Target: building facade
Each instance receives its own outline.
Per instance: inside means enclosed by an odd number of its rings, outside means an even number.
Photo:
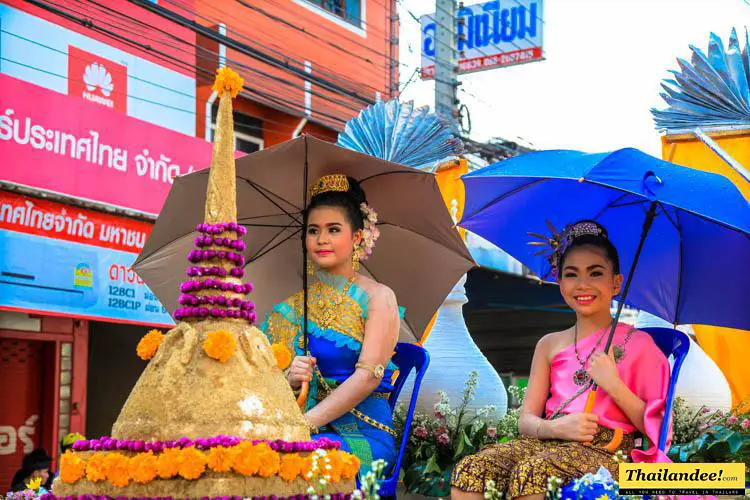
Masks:
[[[7,0],[0,3],[0,229],[0,397],[0,490],[7,488],[24,455],[40,445],[55,457],[60,438],[71,431],[93,436],[108,434],[119,410],[145,364],[134,353],[139,338],[151,328],[170,328],[173,319],[130,267],[143,246],[175,177],[209,166],[217,100],[211,86],[216,68],[229,64],[245,78],[245,87],[235,103],[235,145],[245,154],[275,145],[303,133],[334,141],[347,120],[376,99],[395,96],[398,77],[396,3],[390,0],[281,0],[228,2],[127,0],[62,2]]]

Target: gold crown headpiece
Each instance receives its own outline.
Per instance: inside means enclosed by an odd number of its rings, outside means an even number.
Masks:
[[[343,192],[347,192],[349,189],[349,182],[347,176],[342,174],[333,174],[321,177],[317,182],[310,187],[310,197],[313,197],[319,194],[330,191]]]

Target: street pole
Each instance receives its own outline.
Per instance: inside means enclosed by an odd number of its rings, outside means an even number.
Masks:
[[[436,73],[435,94],[435,113],[449,122],[456,132],[458,131],[457,66],[457,58],[456,51],[457,37],[456,14],[457,8],[455,0],[436,0],[436,43],[435,66]]]

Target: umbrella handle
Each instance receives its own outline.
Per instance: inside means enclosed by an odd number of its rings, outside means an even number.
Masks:
[[[619,427],[614,429],[614,436],[607,444],[602,447],[613,454],[616,451],[622,442],[623,438],[623,429]],[[584,408],[584,413],[592,413],[596,398],[597,388],[592,388],[588,395]]]
[[[305,381],[302,383],[300,393],[297,399],[297,404],[300,409],[304,409],[306,404],[309,391],[309,382]]]

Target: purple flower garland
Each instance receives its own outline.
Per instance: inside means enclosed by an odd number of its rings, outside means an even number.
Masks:
[[[236,278],[240,278],[244,277],[244,268],[233,268],[228,271],[224,268],[216,266],[208,267],[192,266],[187,271],[187,275],[190,277],[203,277],[207,276],[212,277],[227,277],[228,275]]]
[[[188,256],[188,260],[193,263],[196,263],[204,261],[209,261],[215,259],[227,260],[239,267],[244,266],[245,262],[244,255],[230,251],[216,250],[191,250]]]
[[[181,296],[178,301],[181,306],[172,314],[177,322],[189,318],[243,319],[252,323],[256,321],[255,304],[251,301],[220,296],[200,296],[189,293],[207,290],[213,290],[246,295],[252,292],[252,284],[235,284],[224,280],[228,277],[240,279],[244,276],[245,259],[241,252],[247,248],[241,238],[247,232],[244,227],[234,222],[213,224],[199,224],[195,229],[203,234],[195,238],[194,242],[198,249],[191,250],[187,259],[193,263],[217,260],[234,264],[230,269],[217,265],[190,266],[187,270],[187,276],[191,278],[180,285]],[[236,239],[220,236],[228,232],[234,232],[240,238]],[[226,247],[231,250],[201,249],[210,246]]]
[[[208,438],[191,439],[184,437],[177,440],[159,441],[129,440],[118,440],[110,437],[88,440],[79,440],[72,445],[73,451],[118,451],[145,452],[151,451],[159,453],[166,449],[177,448],[195,447],[202,450],[207,450],[217,447],[232,447],[249,440],[234,436],[217,436]],[[339,450],[342,443],[323,437],[313,441],[291,442],[280,440],[252,440],[253,445],[265,443],[274,451],[286,453],[311,452],[318,450]]]
[[[255,309],[255,304],[251,301],[247,301],[237,298],[227,298],[223,296],[198,296],[187,294],[182,294],[179,298],[179,303],[186,306],[209,305],[216,305],[230,307],[237,307],[241,309],[250,311]]]
[[[184,293],[205,290],[221,290],[246,295],[252,292],[253,288],[253,285],[249,283],[243,284],[235,284],[211,278],[209,278],[202,281],[198,280],[189,280],[180,284],[180,291]]]
[[[253,323],[257,320],[256,312],[252,311],[237,309],[223,309],[216,307],[212,308],[202,307],[183,307],[175,310],[173,316],[177,321],[189,318],[206,318],[210,317],[218,319],[243,319]]]
[[[213,234],[220,234],[226,232],[233,232],[243,237],[247,232],[247,229],[243,226],[234,222],[230,222],[228,223],[209,224],[203,223],[198,225],[195,230],[202,233]]]
[[[194,242],[196,247],[220,246],[241,252],[245,250],[246,246],[243,240],[239,239],[235,239],[214,237],[202,235],[195,238]]]

